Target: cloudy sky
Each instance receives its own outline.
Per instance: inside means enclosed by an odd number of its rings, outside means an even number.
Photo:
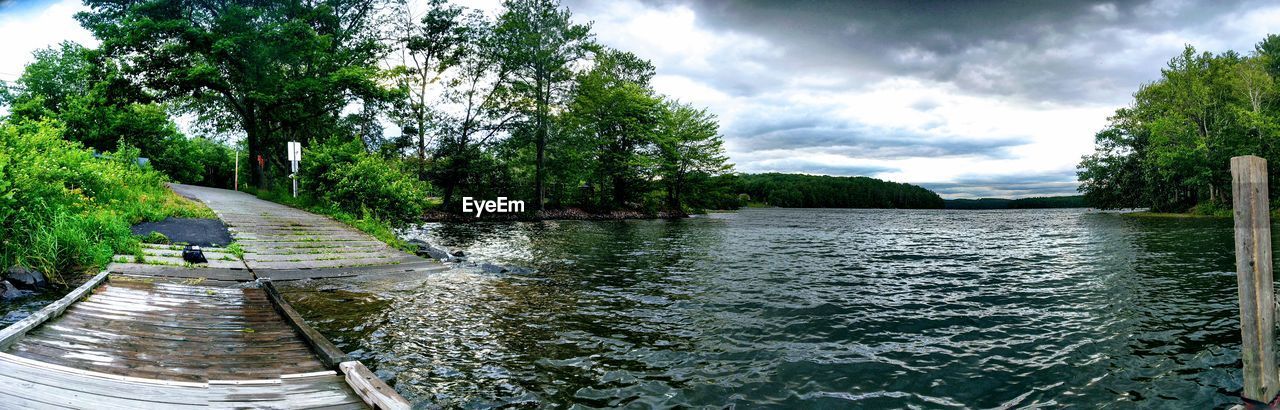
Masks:
[[[658,69],[654,84],[663,95],[708,107],[719,116],[730,156],[738,171],[860,175],[924,185],[949,198],[1074,194],[1076,162],[1092,148],[1092,136],[1141,83],[1158,78],[1160,68],[1187,43],[1204,50],[1248,52],[1271,28],[1280,32],[1280,1],[1253,2],[1160,0],[1127,2],[1025,1],[721,1],[565,0],[579,21],[592,23],[599,42],[651,59]],[[30,51],[64,39],[97,44],[70,16],[82,6],[76,1],[0,1],[0,80],[12,80],[30,58]],[[463,3],[493,10],[496,0],[471,0]]]

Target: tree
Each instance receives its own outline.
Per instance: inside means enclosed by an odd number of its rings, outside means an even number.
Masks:
[[[553,108],[560,107],[573,77],[572,64],[584,57],[592,38],[589,26],[571,23],[571,13],[555,0],[505,0],[505,10],[499,17],[495,32],[496,42],[500,47],[499,56],[510,76],[506,86],[510,88],[512,97],[529,101],[523,114],[532,130],[536,152],[535,194],[538,210],[544,209],[545,196],[544,177],[544,161]]]
[[[446,72],[459,64],[467,47],[467,42],[473,39],[468,31],[469,27],[464,21],[463,8],[454,5],[450,5],[444,0],[430,0],[424,15],[416,23],[406,1],[397,8],[397,15],[400,19],[396,31],[400,36],[395,42],[398,46],[400,65],[391,70],[399,86],[406,96],[393,113],[397,123],[416,143],[420,175],[425,165],[429,145],[428,138],[434,121],[439,115],[433,106],[440,93],[434,86],[441,84]]]
[[[16,83],[18,91],[11,98],[11,120],[18,122],[56,119],[65,127],[64,138],[81,143],[100,152],[115,151],[120,145],[129,145],[140,149],[141,155],[157,160],[157,168],[168,167],[165,144],[184,138],[170,119],[164,107],[154,103],[148,94],[125,79],[118,66],[99,52],[72,42],[63,42],[59,46],[34,51],[35,60],[26,66]]]
[[[378,41],[371,17],[378,4],[361,0],[300,1],[198,0],[179,2],[122,2],[111,0],[85,0],[90,10],[76,16],[102,43],[103,51],[124,63],[126,72],[157,93],[160,99],[197,114],[202,122],[220,130],[236,130],[244,132],[250,158],[262,158],[283,171],[285,140],[309,142],[337,131],[342,109],[356,101],[379,101],[393,95],[377,84],[378,70],[374,64],[383,56],[383,47]],[[251,183],[265,187],[265,174],[258,161],[249,160]]]
[[[1276,158],[1274,143],[1278,113],[1274,104],[1277,69],[1273,71],[1272,56],[1280,53],[1280,37],[1267,36],[1248,57],[1230,51],[1214,55],[1188,46],[1162,70],[1160,78],[1139,88],[1131,106],[1117,110],[1107,127],[1096,135],[1095,152],[1082,158],[1079,168],[1080,189],[1089,203],[1102,208],[1148,207],[1154,210],[1180,212],[1194,209],[1214,213],[1227,201],[1230,178],[1228,160],[1233,156],[1250,154]]]
[[[690,105],[676,102],[669,102],[663,106],[661,125],[657,135],[657,144],[660,157],[659,173],[666,188],[667,207],[674,211],[681,211],[683,207],[682,199],[684,194],[690,191],[689,176],[693,174],[701,174],[714,175],[729,172],[732,167],[724,153],[723,142],[715,116],[704,109],[696,109]]]
[[[591,153],[575,160],[588,162],[594,171],[591,179],[601,187],[608,186],[610,190],[601,192],[598,203],[601,208],[622,208],[627,206],[642,189],[637,189],[645,178],[644,171],[651,156],[646,152],[652,145],[658,122],[661,101],[648,86],[654,72],[652,64],[630,53],[607,49],[596,52],[595,67],[577,77],[572,98],[564,119],[569,131],[579,140],[576,149],[587,150]]]

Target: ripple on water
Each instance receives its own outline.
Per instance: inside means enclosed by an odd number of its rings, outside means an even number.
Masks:
[[[1071,406],[1218,407],[1238,402],[1238,340],[1230,222],[1217,220],[1142,219],[1072,210],[1030,211],[909,211],[750,209],[735,213],[673,221],[432,224],[412,233],[467,252],[472,259],[536,268],[530,275],[494,275],[463,268],[411,278],[310,281],[288,285],[287,296],[315,326],[391,380],[399,391],[419,404],[469,408],[566,403],[594,406],[723,406],[729,404],[820,407],[974,407]]]

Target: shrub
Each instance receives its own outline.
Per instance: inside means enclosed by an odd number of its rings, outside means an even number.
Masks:
[[[368,214],[374,218],[398,223],[411,221],[421,216],[427,205],[427,185],[415,177],[400,160],[388,159],[367,153],[358,141],[331,141],[307,150],[301,171],[303,189],[317,198],[332,204],[342,211],[356,215]]]
[[[234,151],[226,145],[201,137],[188,138],[178,133],[164,140],[163,146],[150,154],[150,161],[155,168],[163,172],[176,182],[224,188],[232,188],[234,168]]]
[[[52,121],[0,124],[0,268],[19,264],[45,272],[54,282],[63,283],[62,274],[90,271],[105,266],[114,254],[132,254],[139,248],[138,239],[131,235],[129,225],[146,220],[158,220],[168,216],[209,217],[213,214],[206,208],[178,196],[164,186],[165,176],[155,171],[136,164],[137,150],[127,147],[98,159],[78,143],[63,140],[60,124]]]

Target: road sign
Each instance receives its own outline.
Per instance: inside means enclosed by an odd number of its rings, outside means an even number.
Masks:
[[[288,142],[288,161],[300,161],[302,153],[301,146],[300,142]]]
[[[290,162],[292,174],[290,176],[292,180],[293,190],[293,197],[297,197],[298,184],[297,175],[302,152],[300,142],[290,141],[287,146],[288,155],[288,159]]]

